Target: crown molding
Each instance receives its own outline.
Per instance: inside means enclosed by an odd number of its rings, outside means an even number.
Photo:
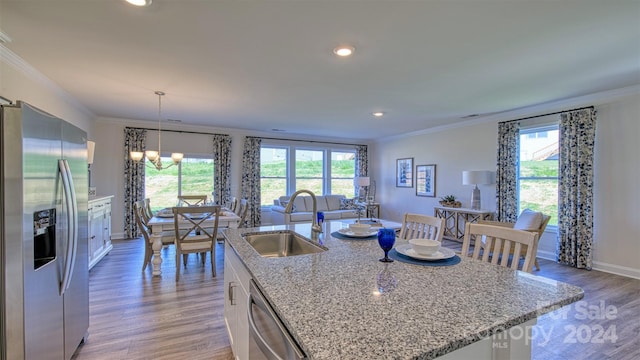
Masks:
[[[58,85],[24,60],[16,54],[0,43],[0,60],[5,63],[13,67],[17,70],[22,73],[28,78],[48,89],[78,110],[90,116],[95,117],[95,114],[87,108],[75,98],[65,91]]]

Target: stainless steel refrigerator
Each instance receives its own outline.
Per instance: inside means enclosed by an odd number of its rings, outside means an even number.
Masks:
[[[0,331],[1,335],[0,360],[26,359],[70,359],[76,349],[88,334],[89,319],[88,270],[88,224],[87,213],[88,185],[86,133],[73,125],[22,102],[12,105],[3,105],[0,119],[2,131],[0,165],[1,178],[0,207]]]

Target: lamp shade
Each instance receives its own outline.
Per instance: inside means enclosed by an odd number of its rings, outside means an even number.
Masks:
[[[494,182],[493,177],[493,171],[475,170],[473,171],[463,171],[462,176],[462,181],[463,185],[491,184]]]
[[[359,186],[369,186],[370,184],[370,177],[356,177],[355,180],[356,185]]]
[[[87,162],[89,165],[93,164],[94,159],[95,143],[94,141],[87,141]]]

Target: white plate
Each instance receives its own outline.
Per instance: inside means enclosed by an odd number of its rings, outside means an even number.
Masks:
[[[369,236],[377,235],[378,230],[368,232],[368,233],[359,234],[355,233],[347,228],[342,228],[338,230],[339,233],[344,235],[346,236],[358,238],[371,237]]]
[[[408,256],[415,259],[432,261],[439,260],[447,259],[451,258],[455,256],[455,252],[448,248],[440,247],[438,251],[431,255],[425,255],[419,254],[413,250],[410,244],[404,244],[398,246],[395,248],[398,253]]]

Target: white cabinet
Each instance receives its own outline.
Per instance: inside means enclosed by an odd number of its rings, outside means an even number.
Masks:
[[[89,235],[88,244],[89,242],[89,270],[99,261],[110,252],[112,248],[111,239],[111,205],[113,196],[100,197],[90,198],[88,203]]]
[[[229,336],[232,349],[235,359],[246,360],[249,358],[249,328],[247,312],[250,276],[245,267],[228,242],[225,242],[224,273],[224,279],[225,293],[224,316]]]

